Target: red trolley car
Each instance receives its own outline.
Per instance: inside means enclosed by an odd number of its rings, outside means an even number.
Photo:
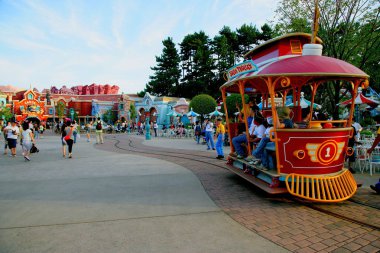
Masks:
[[[274,128],[270,138],[275,144],[275,151],[273,155],[277,165],[275,170],[266,170],[230,155],[228,159],[230,170],[243,177],[268,192],[274,194],[287,192],[298,197],[319,202],[337,202],[345,200],[354,195],[357,189],[357,184],[350,171],[344,168],[345,157],[352,154],[352,148],[348,148],[348,140],[353,133],[351,125],[355,105],[351,103],[349,118],[345,120],[328,121],[333,127],[326,129],[312,128],[312,123],[327,123],[327,121],[310,122],[306,129],[279,129],[277,121],[276,106],[284,106],[287,95],[292,93],[294,106],[292,112],[294,122],[301,120],[301,108],[300,104],[301,92],[307,85],[311,89],[311,110],[313,110],[314,99],[318,89],[330,81],[342,81],[350,85],[352,97],[356,97],[359,86],[368,86],[368,75],[349,63],[322,55],[322,41],[317,38],[315,44],[308,44],[312,35],[303,33],[294,33],[282,36],[263,43],[245,55],[245,61],[236,65],[227,71],[227,81],[221,88],[230,140],[231,152],[235,151],[231,141],[238,133],[239,124],[245,124],[245,131],[249,140],[248,123],[229,122],[226,100],[227,93],[240,93],[243,104],[246,104],[245,95],[261,94],[263,102],[262,115],[269,114],[273,116]],[[244,122],[247,122],[248,109],[244,106]],[[247,144],[247,153],[251,154],[251,146]],[[243,169],[249,173],[243,173]]]

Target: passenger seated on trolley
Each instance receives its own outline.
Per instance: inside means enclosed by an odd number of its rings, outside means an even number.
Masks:
[[[264,136],[265,134],[266,128],[263,123],[264,123],[264,118],[260,115],[262,114],[256,114],[256,116],[254,120],[256,126],[252,137],[251,135],[249,141],[252,145],[254,149],[260,142]],[[244,159],[247,161],[250,161],[255,158],[251,155],[250,155]]]
[[[258,111],[259,111],[259,107],[256,105],[255,101],[249,101],[248,104],[244,105],[247,107],[247,111],[249,111],[249,114],[247,118],[247,123],[249,127],[251,123],[253,119],[253,117],[251,111],[255,112]],[[241,110],[238,103],[236,103],[236,107],[239,113],[238,116],[238,121],[240,122],[244,122],[244,106]]]
[[[267,123],[267,127],[262,139],[261,139],[259,143],[253,151],[252,154],[252,158],[250,162],[248,163],[253,164],[258,164],[262,158],[263,154],[265,150],[266,145],[270,142],[270,132],[273,128],[273,118],[271,117],[267,117],[269,118],[266,118]],[[248,172],[250,171],[246,171],[244,172]]]
[[[243,142],[245,144],[247,144],[247,138],[245,132],[243,132],[243,133],[237,136],[236,136],[232,139],[232,143],[234,147],[237,154],[236,155],[238,159],[241,159],[245,157],[245,152],[243,147],[242,146]],[[248,129],[250,136],[251,134],[252,136],[256,126],[254,120],[252,120],[249,126],[249,131]],[[255,115],[255,113],[251,108],[250,112],[250,116],[254,119]],[[234,155],[236,154],[232,154],[230,155]]]
[[[306,107],[308,108],[303,108],[301,109],[301,113],[302,121],[294,124],[296,128],[304,129],[308,128],[308,126],[310,122],[311,116],[311,112],[310,107]]]
[[[281,107],[277,108],[277,125],[279,129],[290,128],[294,128],[294,124],[290,118],[290,109],[287,107]],[[274,152],[275,152],[275,143],[273,142],[268,142],[265,147],[263,154],[262,153],[261,165],[257,167],[264,169],[271,169],[271,170],[275,168],[274,164],[274,160],[271,154],[269,153]]]

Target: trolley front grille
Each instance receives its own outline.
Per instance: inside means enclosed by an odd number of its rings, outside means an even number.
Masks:
[[[357,185],[355,180],[351,173],[347,169],[344,172],[336,176],[324,176],[322,177],[306,175],[294,174],[294,173],[287,175],[285,182],[288,192],[295,196],[309,200],[319,202],[339,202],[348,199],[354,195],[357,189]]]

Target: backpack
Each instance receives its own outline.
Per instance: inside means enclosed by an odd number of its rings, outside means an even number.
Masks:
[[[200,136],[201,134],[201,129],[200,125],[197,125],[195,128],[195,134],[196,136]]]
[[[96,126],[96,130],[102,130],[102,127],[101,122],[98,122]]]

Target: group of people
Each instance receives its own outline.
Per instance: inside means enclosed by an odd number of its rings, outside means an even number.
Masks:
[[[275,146],[273,142],[271,142],[270,135],[273,128],[273,117],[271,116],[264,118],[256,106],[251,106],[249,109],[249,114],[247,118],[248,129],[249,135],[249,139],[247,139],[247,134],[245,133],[245,129],[241,129],[240,134],[232,139],[232,143],[235,151],[229,155],[248,161],[250,164],[254,164],[258,167],[264,170],[270,169],[274,169],[274,162],[271,153],[275,151]],[[278,128],[293,128],[296,126],[290,118],[290,109],[287,107],[279,107],[277,110],[277,124]],[[248,146],[252,144],[252,154],[247,154]],[[308,116],[305,116],[306,121]],[[244,171],[248,173],[248,170]],[[307,113],[305,109],[305,114]]]
[[[11,157],[16,157],[16,152],[18,141],[19,139],[22,147],[22,153],[25,161],[30,161],[30,155],[32,148],[35,143],[35,137],[38,130],[35,129],[33,122],[26,120],[21,124],[21,130],[19,124],[14,120],[12,120],[6,124],[6,125],[2,123],[1,130],[3,134],[5,142],[4,147],[4,155],[7,155],[9,148]]]
[[[76,121],[74,120],[72,121],[66,118],[66,122],[62,122],[60,132],[62,147],[62,154],[65,159],[67,152],[68,154],[68,158],[72,158],[73,148],[73,146],[76,142],[78,134],[79,136],[78,129],[78,125]],[[91,122],[90,122],[85,125],[84,129],[86,134],[87,142],[90,142],[90,130],[94,124],[95,126],[96,140],[96,144],[102,144],[104,143],[103,132],[103,126],[100,117],[98,117],[95,123]]]
[[[223,122],[222,118],[217,118],[215,122],[215,136],[214,133],[214,124],[209,118],[205,118],[204,124],[203,125],[198,121],[196,121],[194,128],[194,134],[197,144],[200,144],[200,141],[203,135],[204,135],[207,146],[207,150],[216,150],[217,155],[216,159],[222,159],[224,158],[224,154],[223,147],[225,136],[226,131]],[[214,141],[214,136],[216,140],[216,144]]]

